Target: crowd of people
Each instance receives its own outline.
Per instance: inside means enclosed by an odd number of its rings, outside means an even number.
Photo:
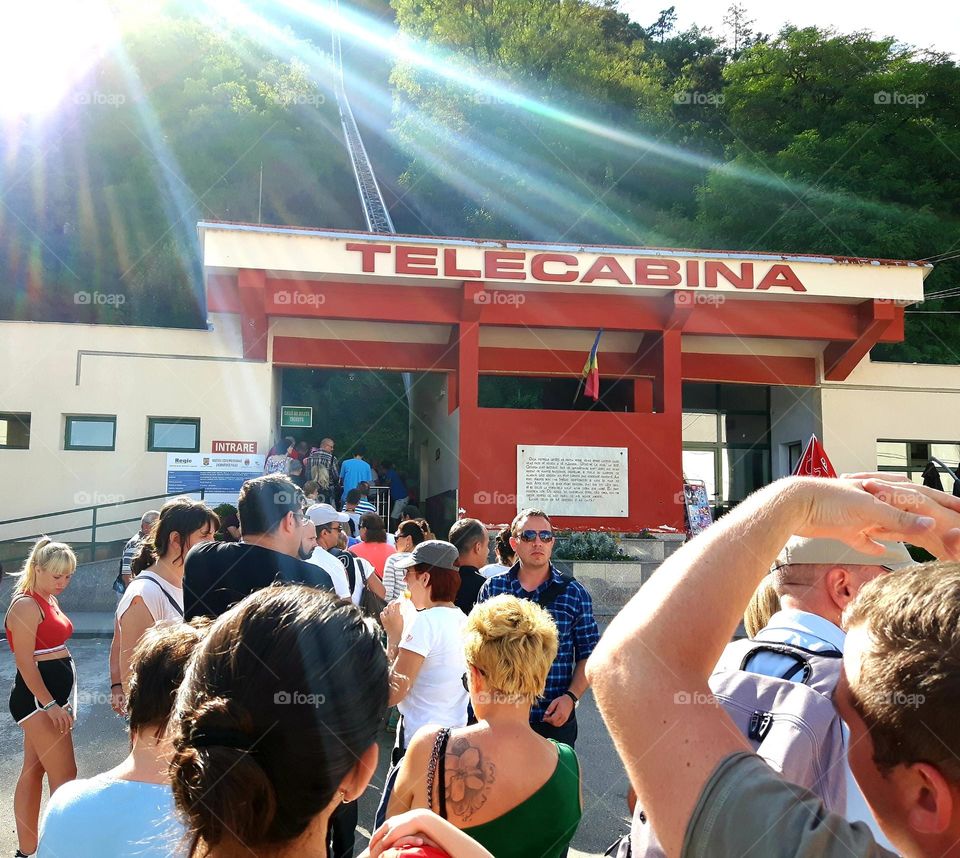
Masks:
[[[372,488],[378,486],[388,490],[388,500],[382,516],[391,527],[403,519],[406,508],[410,506],[410,492],[404,478],[392,461],[386,459],[372,464],[365,459],[366,449],[361,443],[353,447],[350,458],[341,462],[335,455],[335,440],[328,437],[315,444],[286,435],[266,454],[264,474],[278,473],[289,477],[303,492],[306,498],[313,502],[330,504],[339,510],[349,505],[351,512],[356,510],[357,518],[352,518],[351,535],[358,537],[359,517],[366,512],[379,512],[372,499]]]
[[[23,732],[24,761],[14,798],[20,855],[353,856],[358,824],[357,802],[377,769],[378,739],[393,706],[400,712],[388,774],[366,855],[555,858],[565,855],[583,814],[576,708],[591,687],[634,791],[632,833],[619,844],[619,855],[763,856],[950,856],[960,854],[960,562],[960,500],[932,489],[864,474],[844,479],[787,478],[758,491],[668,559],[600,637],[587,588],[553,564],[554,526],[544,510],[524,509],[496,538],[497,565],[486,564],[491,538],[480,521],[461,518],[441,541],[413,516],[397,523],[390,552],[384,520],[365,511],[354,546],[344,529],[351,513],[326,500],[308,500],[286,473],[274,473],[246,482],[237,501],[240,541],[213,541],[223,523],[206,504],[181,498],[166,503],[129,554],[130,580],[119,601],[110,664],[114,708],[129,720],[131,753],[113,769],[78,781],[72,742],[77,681],[67,644],[73,627],[57,603],[77,564],[69,545],[40,539],[25,565],[4,623],[18,669],[9,708]],[[881,846],[864,824],[847,822],[847,769],[892,847]],[[914,564],[902,542],[921,547],[939,560]],[[42,827],[39,818],[44,777],[51,793]],[[730,642],[742,617],[750,638]]]

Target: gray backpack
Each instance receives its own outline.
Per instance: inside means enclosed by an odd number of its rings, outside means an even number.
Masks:
[[[788,781],[806,788],[819,796],[828,811],[843,815],[846,807],[846,767],[843,725],[832,700],[842,667],[842,653],[835,651],[815,652],[794,645],[742,639],[728,645],[709,680],[711,691],[743,734],[747,737],[755,752]],[[638,807],[634,816],[631,837],[633,858],[658,858],[664,854],[645,813]],[[753,660],[764,652],[782,657],[785,666],[777,677],[750,671]]]

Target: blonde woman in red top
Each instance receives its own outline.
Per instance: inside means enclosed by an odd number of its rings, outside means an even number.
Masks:
[[[73,631],[73,624],[60,609],[57,598],[68,585],[76,567],[76,558],[69,546],[44,536],[35,543],[19,577],[5,620],[6,638],[15,658],[17,670],[9,705],[11,714],[24,733],[24,761],[14,794],[14,806],[19,845],[17,856],[31,855],[37,848],[37,833],[44,775],[46,774],[51,796],[62,784],[76,778],[77,770],[72,739],[76,700],[76,674],[73,661],[66,644]]]

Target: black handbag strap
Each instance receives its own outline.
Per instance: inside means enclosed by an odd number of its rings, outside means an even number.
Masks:
[[[152,576],[145,573],[142,573],[136,577],[139,581],[141,579],[153,582],[161,591],[171,605],[181,618],[184,616],[184,611],[180,607],[175,600],[157,579]]]
[[[433,789],[437,774],[440,780],[437,785],[438,805],[438,815],[446,820],[445,774],[445,754],[451,731],[447,728],[441,728],[438,732],[428,765],[427,779],[428,809],[433,810]]]
[[[542,608],[547,609],[566,589],[575,579],[571,574],[565,572],[561,573],[562,581],[560,582],[554,581],[544,590],[537,602]]]

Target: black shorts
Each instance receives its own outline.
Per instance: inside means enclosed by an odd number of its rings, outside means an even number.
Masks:
[[[75,697],[76,677],[75,667],[72,657],[40,661],[36,663],[45,686],[60,706],[76,702],[70,698]],[[40,704],[29,689],[18,669],[9,701],[9,709],[15,721],[19,724],[37,712],[43,711]]]

